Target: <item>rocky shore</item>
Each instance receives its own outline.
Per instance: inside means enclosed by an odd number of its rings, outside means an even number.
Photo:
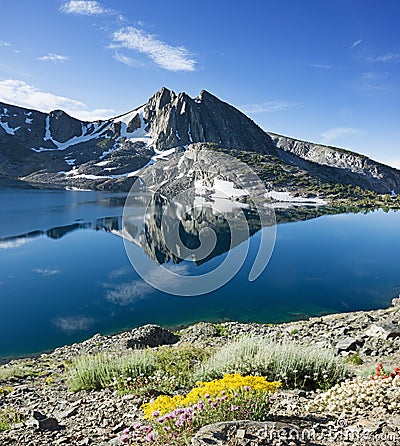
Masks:
[[[310,344],[332,349],[359,374],[372,373],[378,361],[392,367],[400,365],[400,298],[395,298],[388,309],[335,314],[282,324],[246,324],[235,322],[227,322],[219,324],[199,323],[173,333],[152,324],[111,336],[96,335],[81,343],[62,347],[38,357],[12,360],[0,368],[0,387],[12,386],[12,393],[0,393],[0,409],[11,408],[22,415],[22,420],[11,429],[0,433],[0,444],[5,446],[12,445],[40,446],[55,445],[87,445],[110,446],[118,444],[121,431],[142,417],[140,406],[147,398],[128,394],[122,395],[110,389],[72,392],[68,390],[64,377],[65,363],[80,355],[102,352],[120,354],[135,346],[146,346],[154,347],[164,344],[178,345],[186,343],[204,346],[218,346],[244,335],[254,335],[266,337],[274,340],[291,339],[301,344]],[[192,441],[192,446],[219,445],[245,446],[256,445],[329,445],[366,444],[395,445],[400,444],[400,414],[393,413],[389,416],[378,411],[353,414],[343,418],[324,413],[318,415],[307,413],[306,405],[316,397],[316,393],[297,389],[278,393],[276,397],[267,422],[231,422],[208,426],[200,430]]]

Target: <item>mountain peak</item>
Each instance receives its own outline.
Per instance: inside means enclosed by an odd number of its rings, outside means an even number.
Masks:
[[[219,100],[216,96],[212,94],[208,91],[203,89],[204,90],[201,90],[197,98],[200,103],[203,99],[205,99],[210,98]]]
[[[165,87],[163,87],[158,91],[149,99],[148,103],[154,103],[158,109],[162,109],[165,105],[171,102],[175,99],[176,95],[173,91]]]
[[[247,150],[272,154],[277,154],[274,145],[268,135],[252,121],[242,113],[205,90],[201,91],[198,97],[194,99],[183,92],[177,93],[164,87],[150,98],[144,109],[144,119],[149,124],[154,145],[157,150],[164,150],[179,146],[184,147],[191,143],[204,142],[214,143],[227,148],[234,148],[241,147]]]

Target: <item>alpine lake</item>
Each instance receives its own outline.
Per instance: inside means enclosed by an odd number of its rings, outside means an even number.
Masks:
[[[254,282],[247,279],[264,230],[269,231],[267,226],[251,232],[248,254],[241,269],[229,282],[211,292],[197,296],[179,296],[160,291],[143,281],[130,262],[120,229],[126,193],[27,189],[2,186],[0,190],[0,358],[35,354],[63,345],[81,341],[97,333],[109,334],[153,322],[171,328],[203,321],[218,322],[232,320],[244,322],[277,323],[337,312],[364,310],[386,307],[400,292],[400,212],[376,210],[369,212],[325,214],[317,207],[276,210],[278,218],[275,246],[268,264],[260,276]],[[186,275],[201,275],[219,265],[227,255],[226,246],[221,246],[205,262],[175,262],[175,267],[184,265]],[[137,264],[149,262],[149,253],[158,259],[163,252],[156,246],[152,252],[134,244],[130,256]],[[241,249],[239,245],[230,249],[233,256]],[[166,255],[164,263],[173,263]]]

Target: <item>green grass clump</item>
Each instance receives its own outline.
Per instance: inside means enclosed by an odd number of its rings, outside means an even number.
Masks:
[[[263,375],[270,381],[281,381],[285,388],[308,388],[312,389],[319,388],[327,389],[351,375],[346,367],[336,358],[333,351],[312,346],[304,346],[292,341],[287,341],[280,343],[258,337],[246,337],[239,340],[229,343],[213,354],[207,362],[199,366],[195,373],[195,377],[200,380],[208,380],[222,377],[228,373],[240,373],[244,375]]]
[[[213,349],[189,345],[183,345],[174,347],[164,346],[153,352],[155,359],[157,371],[162,374],[165,378],[166,389],[171,391],[179,389],[184,389],[193,385],[195,381],[193,374],[193,369],[200,364],[204,363],[211,355]]]
[[[17,412],[11,408],[7,406],[3,407],[0,411],[0,432],[10,429],[12,425],[17,423],[21,421],[21,418]],[[0,402],[4,402],[7,395],[13,392],[13,388],[8,386],[4,387],[0,386]]]
[[[32,362],[26,361],[27,362],[22,362],[18,364],[10,366],[8,365],[0,367],[0,382],[5,381],[15,380],[22,379],[26,378],[30,376],[34,377],[39,375],[39,372]]]
[[[349,364],[356,366],[362,365],[363,364],[363,360],[361,358],[358,353],[355,353],[347,357],[346,362]]]
[[[12,409],[8,407],[4,409],[0,409],[0,432],[10,429],[14,424],[21,422],[21,418],[19,414]]]
[[[75,391],[82,390],[98,390],[103,388],[110,387],[113,383],[117,384],[118,380],[125,377],[135,378],[141,375],[150,375],[156,370],[154,356],[150,354],[148,350],[135,350],[122,356],[113,356],[102,354],[91,355],[78,357],[68,368],[67,376],[67,380],[70,390]]]

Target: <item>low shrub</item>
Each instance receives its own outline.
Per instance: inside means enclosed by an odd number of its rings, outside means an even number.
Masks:
[[[348,413],[353,415],[357,414],[362,415],[366,412],[370,412],[377,409],[379,412],[396,413],[400,412],[400,374],[397,374],[392,377],[373,376],[371,380],[359,377],[341,383],[337,385],[325,392],[316,396],[315,400],[308,406],[308,410],[312,412],[342,413],[344,414]]]
[[[155,349],[136,350],[119,356],[113,356],[101,354],[78,357],[68,368],[67,379],[71,391],[96,389],[97,390],[108,387],[112,387],[123,393],[145,394],[155,390],[161,392],[170,392],[191,387],[195,382],[193,375],[193,368],[210,357],[212,350],[188,345],[170,347],[166,346]]]
[[[160,375],[164,378],[164,382],[163,386],[166,391],[173,391],[181,389],[188,389],[196,383],[193,374],[193,369],[208,360],[213,351],[211,348],[197,347],[189,344],[171,347],[167,346],[162,347],[153,352],[155,360],[156,368]]]
[[[269,381],[281,381],[285,388],[318,388],[327,389],[351,375],[348,369],[338,360],[333,351],[312,346],[306,346],[290,341],[278,342],[259,337],[246,337],[226,345],[212,355],[208,361],[198,367],[195,372],[196,378],[205,380],[219,378],[228,373],[239,373],[265,376]]]
[[[135,378],[146,375],[151,375],[156,369],[154,357],[149,350],[135,350],[122,356],[113,356],[102,354],[91,355],[78,357],[68,368],[67,376],[67,380],[70,390],[75,391],[82,390],[97,390],[112,386],[118,387],[120,382],[127,382],[128,378]]]

